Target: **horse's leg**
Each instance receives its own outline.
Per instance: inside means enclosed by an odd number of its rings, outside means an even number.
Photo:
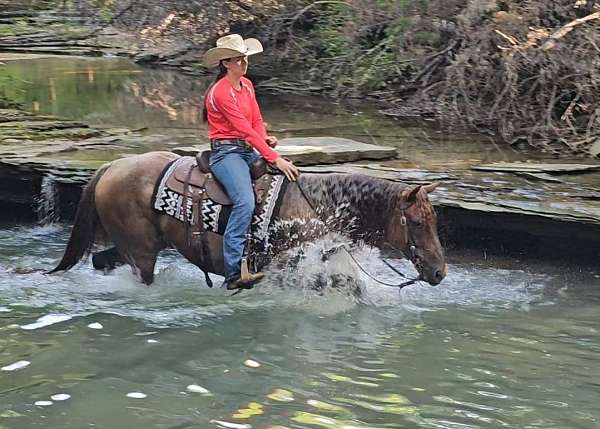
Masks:
[[[100,252],[98,252],[93,254],[92,259],[92,264],[96,270],[102,270],[106,272],[111,271],[117,267],[122,265],[126,263],[126,262],[116,247],[113,247]]]
[[[157,231],[156,227],[148,220],[142,217],[137,216],[135,212],[129,212],[129,217],[123,217],[118,205],[109,213],[105,213],[106,216],[112,218],[105,228],[115,243],[117,251],[122,257],[125,262],[132,266],[134,273],[140,276],[142,281],[148,286],[154,281],[154,269],[158,254],[165,246]]]
[[[154,276],[153,272],[158,252],[151,253],[136,252],[136,253],[128,256],[135,270],[145,284],[150,285],[153,281]],[[111,271],[117,267],[127,263],[126,259],[122,257],[120,252],[117,247],[114,247],[101,252],[95,253],[92,258],[92,262],[95,269],[107,272]]]
[[[145,284],[148,285],[152,284],[154,280],[154,268],[157,260],[158,252],[153,253],[149,252],[140,251],[130,255],[132,261],[132,265],[137,273]]]

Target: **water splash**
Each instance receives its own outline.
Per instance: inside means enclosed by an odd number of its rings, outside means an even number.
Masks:
[[[59,220],[60,213],[59,212],[59,195],[55,176],[50,174],[43,177],[41,184],[40,193],[36,201],[37,205],[36,210],[38,218],[38,223],[43,226],[55,223]]]
[[[35,324],[42,315],[59,314],[74,317],[103,313],[138,319],[154,327],[203,325],[221,317],[229,317],[240,310],[287,308],[325,317],[333,317],[356,309],[377,307],[380,313],[392,314],[394,318],[415,317],[425,311],[434,311],[448,306],[525,305],[543,300],[543,287],[552,279],[551,275],[468,265],[451,265],[448,276],[441,285],[434,287],[416,284],[401,290],[384,287],[372,281],[359,271],[349,257],[342,252],[323,262],[322,252],[343,242],[343,237],[328,236],[301,248],[291,250],[282,260],[274,262],[268,269],[268,277],[253,290],[230,299],[228,293],[217,287],[210,289],[205,285],[201,272],[173,251],[163,252],[157,262],[155,282],[151,288],[144,288],[126,265],[107,275],[93,270],[89,261],[64,274],[47,276],[41,272],[54,266],[63,252],[68,230],[64,225],[57,224],[50,227],[25,228],[19,227],[0,231],[0,311],[10,310],[16,304],[31,308],[43,308],[44,312],[18,321],[22,325]],[[367,245],[352,251],[354,256],[371,274],[384,281],[395,282],[397,276],[382,261],[378,250]],[[414,269],[408,261],[392,260],[393,264],[409,275]],[[15,268],[24,266],[39,269],[25,274]]]

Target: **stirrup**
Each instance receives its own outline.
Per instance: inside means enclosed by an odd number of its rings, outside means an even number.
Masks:
[[[252,289],[253,285],[265,277],[265,273],[262,272],[250,273],[248,267],[248,263],[247,258],[242,258],[241,265],[241,272],[240,278],[232,282],[227,284],[227,290],[242,289]]]
[[[246,257],[243,257],[241,261],[241,274],[239,282],[245,284],[254,283],[263,278],[266,275],[262,272],[252,273],[249,272],[248,261]]]

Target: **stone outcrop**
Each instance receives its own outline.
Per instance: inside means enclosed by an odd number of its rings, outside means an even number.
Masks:
[[[290,159],[296,164],[300,166],[323,164],[335,164],[359,161],[364,160],[382,160],[395,158],[397,154],[396,148],[367,144],[345,138],[329,137],[304,137],[302,138],[288,138],[280,140],[277,150],[283,156]],[[200,151],[209,149],[208,145],[200,145],[188,147],[177,147],[173,151],[181,155],[192,155]]]

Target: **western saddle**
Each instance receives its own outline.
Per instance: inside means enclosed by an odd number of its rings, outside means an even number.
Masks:
[[[175,170],[171,176],[167,178],[166,186],[176,192],[184,196],[185,200],[191,197],[192,203],[192,219],[191,224],[196,226],[196,232],[201,232],[202,226],[202,222],[199,216],[200,206],[204,198],[208,198],[220,205],[229,206],[233,204],[231,200],[224,189],[211,172],[209,162],[211,151],[207,150],[196,155],[196,157],[185,157]],[[268,171],[267,163],[261,158],[251,165],[250,172],[254,187],[255,196],[258,204],[262,202],[265,187],[268,183],[266,177],[262,180]],[[187,207],[187,201],[184,202],[184,207]]]

